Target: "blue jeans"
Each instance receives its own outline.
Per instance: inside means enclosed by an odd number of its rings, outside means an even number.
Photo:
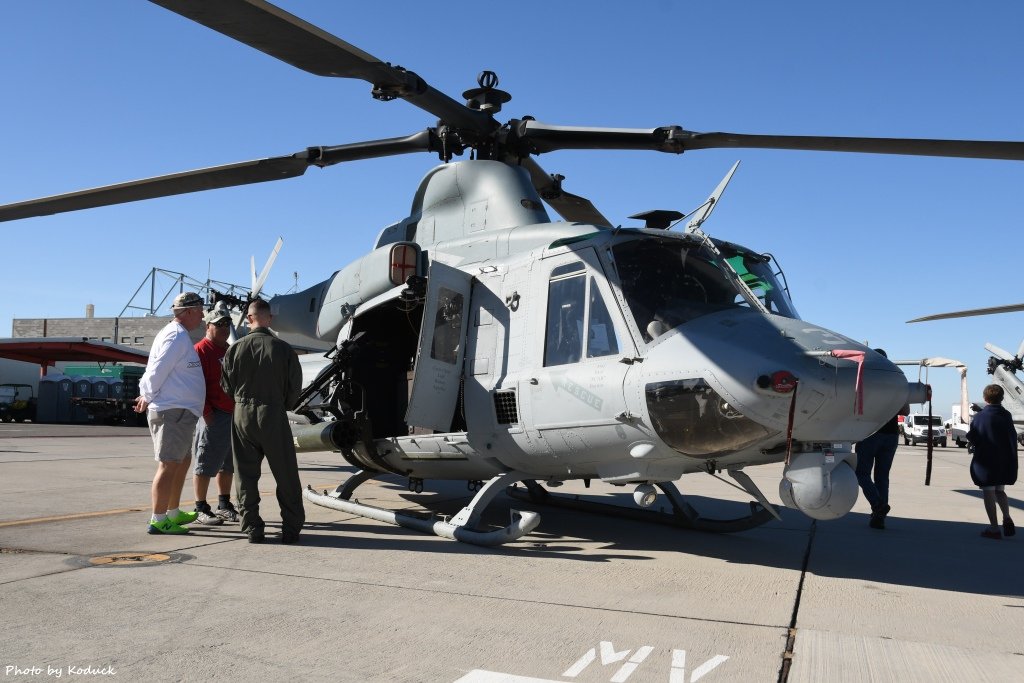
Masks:
[[[888,504],[889,475],[898,443],[898,434],[889,434],[875,433],[856,444],[855,451],[857,455],[856,475],[860,486],[866,498],[873,508]],[[872,481],[872,467],[874,471],[874,478]]]

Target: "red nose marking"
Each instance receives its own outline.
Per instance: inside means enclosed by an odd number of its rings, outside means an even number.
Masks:
[[[777,371],[771,375],[771,386],[772,390],[778,393],[790,393],[796,386],[797,379],[793,374],[788,371]]]

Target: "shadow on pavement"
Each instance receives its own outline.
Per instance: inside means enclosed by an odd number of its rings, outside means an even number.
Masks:
[[[958,489],[954,492],[976,498],[980,501],[983,499],[982,493],[980,489]],[[1010,507],[1019,510],[1024,511],[1024,501],[1008,496],[1008,502]]]
[[[359,517],[319,526],[328,533],[303,536],[303,545],[328,548],[388,548],[451,554],[493,554],[565,559],[592,562],[652,560],[658,552],[674,552],[718,559],[732,563],[800,570],[808,542],[812,542],[808,568],[814,575],[991,595],[1021,595],[1024,584],[1014,567],[1024,566],[1024,535],[999,541],[980,538],[981,523],[963,521],[908,519],[890,515],[884,532],[868,528],[868,514],[850,513],[839,520],[814,523],[800,512],[781,509],[782,521],[774,521],[753,530],[730,534],[714,534],[602,515],[537,505],[499,496],[485,514],[485,523],[495,526],[507,525],[511,509],[534,510],[542,515],[541,527],[520,541],[503,547],[485,548],[444,540],[407,529],[366,523]],[[431,482],[435,492],[401,493],[402,500],[440,516],[453,515],[472,499],[461,482]],[[706,517],[733,518],[746,515],[749,504],[688,494],[686,500]],[[594,496],[593,500],[614,501],[623,506],[632,505],[630,494]],[[406,488],[396,480],[385,487],[396,490]]]

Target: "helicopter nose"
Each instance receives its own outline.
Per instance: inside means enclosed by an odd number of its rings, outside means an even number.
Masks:
[[[803,420],[798,423],[794,421],[794,438],[803,441],[858,441],[870,435],[895,416],[907,401],[910,389],[904,373],[884,356],[853,340],[826,329],[794,320],[776,320],[780,335],[790,339],[800,364],[797,405]]]
[[[847,337],[803,321],[739,310],[724,312],[691,321],[662,336],[649,348],[641,370],[648,411],[660,437],[679,452],[697,457],[712,458],[757,444],[780,443],[792,423],[792,438],[806,442],[852,442],[870,435],[895,415],[908,399],[908,385],[903,372],[884,357]]]

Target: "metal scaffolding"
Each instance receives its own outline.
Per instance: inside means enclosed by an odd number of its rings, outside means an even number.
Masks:
[[[228,294],[244,298],[249,291],[247,287],[215,280],[208,278],[203,282],[185,274],[154,267],[141,283],[118,317],[124,317],[127,311],[143,312],[146,316],[166,315],[169,302],[177,294],[187,290],[194,291],[209,302],[213,289],[222,294]],[[142,305],[139,301],[148,285],[148,305]]]

